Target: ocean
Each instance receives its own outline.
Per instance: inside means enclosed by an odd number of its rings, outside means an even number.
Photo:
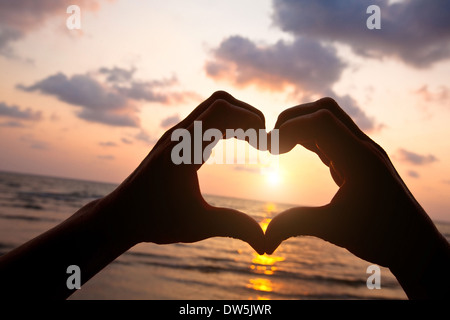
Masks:
[[[271,255],[258,255],[247,243],[234,239],[217,237],[190,244],[159,245],[148,243],[139,244],[119,257],[72,295],[69,299],[198,299],[237,300],[320,299],[407,299],[405,294],[395,278],[388,269],[381,267],[380,289],[368,289],[367,280],[371,273],[367,273],[367,268],[372,264],[356,257],[346,250],[314,237],[298,237],[287,240]],[[0,256],[61,222],[87,203],[112,191],[117,185],[102,183],[14,173],[0,172]],[[271,218],[291,206],[284,204],[205,195],[205,199],[212,205],[230,207],[243,211],[255,218],[262,225],[267,225]],[[450,235],[450,223],[434,222],[449,241]]]

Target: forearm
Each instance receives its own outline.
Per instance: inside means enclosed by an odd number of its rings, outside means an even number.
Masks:
[[[62,223],[36,238],[31,240],[0,258],[0,271],[1,295],[6,298],[31,297],[41,299],[65,299],[75,291],[68,289],[66,282],[69,276],[66,269],[71,265],[77,265],[81,271],[81,283],[83,284],[112,261],[135,244],[123,236],[122,228],[126,228],[125,224],[121,224],[113,206],[109,204],[107,199],[101,199],[88,204]]]
[[[427,238],[419,236],[421,243],[420,245],[412,245],[409,249],[405,250],[403,258],[397,265],[391,267],[390,269],[401,285],[409,299],[450,299],[450,278],[447,276],[450,269],[450,246],[447,240],[435,229]]]

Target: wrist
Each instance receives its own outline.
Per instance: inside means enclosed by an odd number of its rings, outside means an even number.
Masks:
[[[449,285],[449,281],[446,274],[450,268],[450,247],[448,242],[438,231],[433,224],[431,228],[425,228],[427,232],[420,232],[414,233],[414,236],[402,250],[395,261],[389,267],[391,271],[397,279],[407,295],[409,299],[426,299],[441,298],[449,294],[444,291]]]
[[[128,212],[109,195],[96,201],[92,210],[92,222],[93,228],[97,230],[99,237],[103,238],[111,247],[115,247],[123,253],[135,245],[140,242],[135,236],[134,227],[132,226],[130,214],[123,214]]]

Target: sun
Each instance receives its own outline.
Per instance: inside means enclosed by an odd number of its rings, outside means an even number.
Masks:
[[[268,183],[272,185],[279,185],[279,184],[281,180],[280,175],[279,176],[278,172],[271,172],[267,174],[266,178]]]
[[[268,170],[263,173],[266,179],[266,182],[270,185],[275,186],[279,185],[281,181],[281,177],[279,171],[277,170]]]

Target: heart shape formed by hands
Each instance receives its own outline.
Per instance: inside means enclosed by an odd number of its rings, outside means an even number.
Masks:
[[[299,207],[286,210],[272,219],[264,232],[258,223],[245,213],[228,208],[220,208],[209,205],[201,195],[197,172],[206,159],[195,160],[199,150],[202,155],[212,145],[207,140],[197,144],[186,140],[188,147],[181,149],[183,159],[194,159],[185,163],[174,163],[172,156],[175,146],[180,142],[172,140],[174,131],[181,128],[189,136],[195,135],[195,121],[201,121],[205,130],[214,129],[216,140],[222,139],[228,129],[252,129],[265,130],[264,116],[260,111],[224,92],[217,92],[201,104],[185,119],[165,133],[135,171],[111,193],[86,205],[61,224],[2,257],[2,285],[6,284],[8,298],[30,294],[29,283],[34,281],[41,290],[40,295],[47,297],[66,297],[72,293],[63,271],[72,263],[83,270],[83,279],[88,279],[121,254],[139,242],[167,243],[193,242],[216,236],[233,237],[247,242],[260,254],[271,253],[287,238],[300,235],[316,236],[347,249],[361,258],[390,268],[405,288],[408,294],[418,298],[448,296],[447,287],[441,278],[450,265],[450,249],[449,244],[411,194],[396,171],[384,150],[363,133],[333,99],[326,98],[289,109],[281,113],[275,126],[279,136],[279,150],[275,152],[274,145],[267,146],[272,153],[286,153],[299,144],[316,153],[330,169],[331,175],[340,188],[329,204],[319,207]],[[30,265],[35,272],[26,277]],[[38,279],[31,278],[37,273]]]
[[[332,177],[340,188],[329,204],[321,207],[296,207],[281,213],[272,219],[265,233],[254,219],[242,212],[227,208],[219,208],[209,205],[201,195],[197,173],[204,161],[185,164],[174,164],[171,158],[173,149],[180,142],[172,140],[172,133],[178,129],[184,129],[193,137],[195,132],[194,121],[202,121],[203,130],[216,129],[224,136],[226,129],[265,129],[265,120],[263,114],[255,108],[234,98],[226,92],[216,92],[201,104],[187,117],[164,134],[134,173],[120,186],[121,196],[135,205],[127,212],[138,215],[135,220],[140,222],[133,226],[134,241],[160,243],[193,242],[216,236],[234,237],[247,242],[259,253],[271,253],[287,238],[300,235],[316,236],[347,249],[363,259],[387,266],[393,259],[391,244],[405,245],[405,219],[410,221],[409,230],[415,230],[415,226],[429,220],[426,214],[418,214],[413,222],[407,212],[421,209],[400,178],[383,149],[364,134],[334,100],[327,98],[288,109],[280,114],[275,127],[279,134],[279,153],[286,153],[299,144],[317,154],[325,165],[329,166]],[[212,149],[210,141],[203,141],[201,146],[189,143],[188,154],[182,156],[189,158],[199,151],[203,152],[207,146]],[[268,150],[274,152],[269,144]],[[152,190],[150,195],[145,190]]]

